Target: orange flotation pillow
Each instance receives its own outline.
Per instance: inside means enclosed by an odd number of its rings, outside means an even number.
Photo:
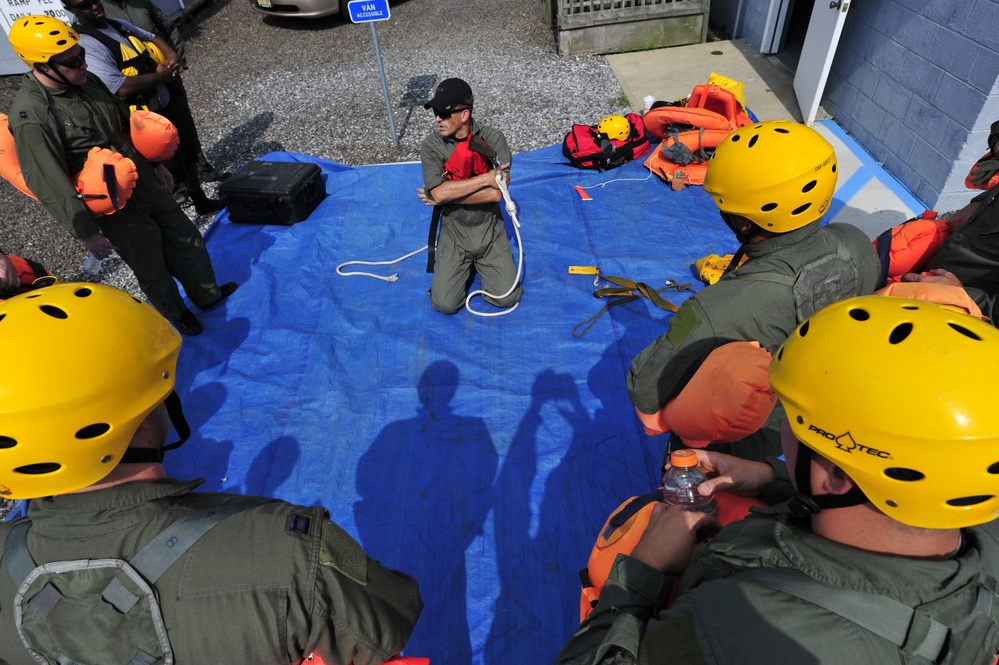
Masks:
[[[875,291],[875,295],[898,297],[932,302],[950,307],[983,320],[988,320],[975,302],[962,287],[945,284],[926,282],[897,282]]]
[[[161,162],[170,159],[175,153],[179,145],[179,138],[177,130],[171,121],[159,114],[145,110],[136,110],[130,114],[131,135],[132,143],[144,158],[152,162]]]
[[[777,399],[767,379],[771,354],[756,341],[728,343],[712,351],[680,393],[663,408],[662,418],[667,428],[679,436],[689,447],[703,447],[711,443],[727,443],[737,441],[759,430],[774,408]]]
[[[661,498],[661,493],[630,498],[613,511],[604,524],[590,554],[587,565],[580,577],[585,580],[580,599],[580,623],[586,618],[596,604],[618,554],[630,555],[647,528],[654,508]],[[739,496],[724,491],[713,494],[717,506],[717,519],[724,526],[748,516],[750,507],[768,505],[756,498]]]
[[[75,187],[94,216],[108,215],[123,207],[131,196],[138,179],[138,174],[134,163],[131,159],[105,148],[94,147],[90,151],[84,167],[74,179]],[[113,188],[105,181],[105,165],[110,165],[112,172],[109,176],[114,179]]]
[[[9,127],[9,117],[5,114],[0,114],[0,175],[12,185],[26,195],[32,198],[36,198],[27,186],[24,179],[16,152],[14,138]]]

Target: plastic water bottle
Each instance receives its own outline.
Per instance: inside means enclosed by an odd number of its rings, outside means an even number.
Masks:
[[[713,516],[717,516],[717,503],[711,496],[702,496],[696,488],[708,478],[699,465],[697,456],[692,449],[680,449],[671,453],[670,460],[671,467],[667,472],[663,480],[663,500],[668,505],[678,505],[694,511],[709,513]]]
[[[82,269],[84,273],[91,277],[95,277],[99,274],[103,261],[94,254],[90,252],[83,262]]]

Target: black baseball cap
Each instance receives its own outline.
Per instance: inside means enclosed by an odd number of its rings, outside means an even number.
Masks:
[[[456,78],[449,78],[439,84],[432,99],[424,103],[424,108],[445,111],[453,111],[457,106],[472,107],[474,98],[470,86],[463,80]]]

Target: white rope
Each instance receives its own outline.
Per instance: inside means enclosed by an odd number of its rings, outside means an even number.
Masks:
[[[502,171],[495,178],[505,201],[505,208],[512,220],[517,241],[519,256],[517,274],[510,288],[503,294],[498,296],[487,292],[481,289],[470,292],[467,296],[465,302],[465,307],[471,314],[486,317],[498,316],[508,314],[515,310],[519,305],[519,301],[510,307],[499,311],[489,313],[476,311],[471,307],[470,302],[473,297],[477,295],[487,296],[496,300],[501,300],[513,293],[521,280],[523,265],[523,246],[519,230],[520,226],[517,214],[517,208],[511,198]]]
[[[350,261],[339,264],[336,268],[337,275],[346,276],[367,276],[384,281],[391,282],[397,281],[398,277],[397,273],[391,275],[387,277],[367,272],[356,271],[352,272],[342,272],[342,268],[349,265],[368,265],[372,266],[381,265],[391,265],[402,261],[427,250],[429,246],[425,245],[423,247],[396,259],[388,261],[366,261],[358,260]]]
[[[624,178],[614,179],[607,181],[588,186],[579,186],[582,190],[591,189],[600,187],[601,188],[609,184],[616,182],[633,181],[637,181],[639,182],[649,180],[653,175],[651,169],[649,175],[645,178]]]

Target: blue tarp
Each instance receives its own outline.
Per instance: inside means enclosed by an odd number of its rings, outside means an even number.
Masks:
[[[423,253],[382,271],[400,275],[396,283],[336,275],[335,267],[346,260],[391,260],[425,245],[430,211],[415,195],[422,182],[418,163],[352,168],[298,154],[272,153],[265,160],[316,162],[321,168],[328,196],[307,221],[288,227],[232,224],[224,212],[210,231],[208,244],[220,281],[236,280],[241,285],[224,307],[204,315],[205,334],[184,340],[177,386],[195,435],[166,460],[174,477],[206,477],[205,489],[274,496],[299,504],[321,505],[379,561],[417,577],[427,607],[406,652],[440,665],[550,663],[578,623],[579,571],[606,516],[625,499],[655,488],[666,440],[644,436],[626,393],[625,377],[632,358],[666,329],[668,314],[643,299],[612,308],[582,337],[573,336],[574,325],[600,311],[592,276],[568,274],[569,265],[585,265],[658,287],[671,279],[701,288],[690,267],[698,256],[734,251],[736,244],[702,187],[675,192],[636,162],[602,174],[572,168],[556,146],[515,156],[511,192],[519,208],[525,256],[523,302],[513,314],[491,318],[440,314],[431,309]],[[599,185],[584,202],[573,187]],[[666,294],[677,305],[687,294]],[[494,310],[479,299],[477,309]]]

